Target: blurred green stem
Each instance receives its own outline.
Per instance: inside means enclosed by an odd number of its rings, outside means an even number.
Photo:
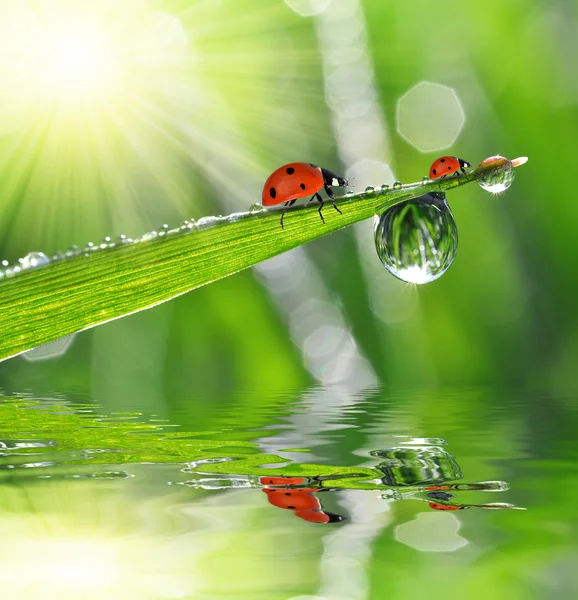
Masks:
[[[50,341],[154,306],[196,288],[235,273],[269,258],[375,215],[399,203],[433,192],[444,192],[510,168],[513,164],[506,159],[493,157],[484,161],[467,175],[404,185],[369,194],[360,193],[337,202],[343,214],[336,213],[329,204],[324,212],[326,223],[320,222],[317,203],[293,208],[285,216],[285,230],[280,227],[280,211],[267,211],[240,213],[220,219],[212,226],[180,234],[178,229],[154,240],[136,242],[102,250],[93,251],[26,271],[0,282],[0,361]],[[517,159],[513,163],[516,167],[526,161]],[[200,314],[190,318],[203,318]]]

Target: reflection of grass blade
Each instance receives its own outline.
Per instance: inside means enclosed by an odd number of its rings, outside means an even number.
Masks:
[[[235,273],[266,259],[380,213],[387,208],[430,192],[445,191],[498,172],[512,164],[504,160],[480,166],[465,176],[426,183],[411,184],[372,195],[358,194],[338,203],[344,214],[326,210],[326,225],[320,222],[316,206],[311,205],[297,208],[286,213],[285,230],[280,229],[278,211],[242,214],[220,220],[214,226],[179,235],[168,236],[150,241],[124,245],[117,248],[90,252],[90,256],[79,256],[22,273],[0,283],[0,361],[47,342],[156,305],[193,289]]]

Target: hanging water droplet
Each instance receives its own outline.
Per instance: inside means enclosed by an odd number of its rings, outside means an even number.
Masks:
[[[478,180],[479,185],[485,190],[495,194],[500,193],[508,189],[511,185],[515,177],[514,164],[506,158],[499,156],[494,156],[483,160],[479,167],[487,166],[491,168],[495,167],[497,170],[491,172]]]
[[[22,269],[26,269],[38,267],[48,264],[50,260],[44,253],[40,252],[31,252],[19,260],[21,265]]]
[[[375,194],[375,190],[373,186],[367,186],[365,190],[365,194],[371,196]]]
[[[383,184],[381,187],[381,191],[384,192],[390,191],[389,190],[390,186],[387,184]]]
[[[375,229],[375,242],[378,255],[385,268],[398,278],[409,283],[424,284],[433,281],[441,276],[451,266],[456,255],[458,243],[458,231],[444,193],[429,193],[419,198],[401,203],[385,211],[377,222]]]
[[[260,212],[264,210],[263,206],[259,204],[254,204],[250,206],[249,211],[251,213]]]
[[[399,181],[395,181],[393,185],[393,189],[400,189],[402,187],[402,183]]]

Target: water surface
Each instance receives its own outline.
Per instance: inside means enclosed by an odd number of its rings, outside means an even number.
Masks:
[[[255,411],[254,399],[242,394],[214,402],[198,397],[174,399],[164,416],[134,410],[135,398],[113,413],[100,401],[70,394],[49,398],[20,395],[4,396],[0,402],[0,482],[2,486],[0,568],[2,598],[201,598],[355,600],[440,593],[446,598],[482,598],[575,597],[578,589],[575,505],[578,401],[573,397],[552,397],[487,389],[408,392],[374,389],[356,395],[328,387],[266,395]]]

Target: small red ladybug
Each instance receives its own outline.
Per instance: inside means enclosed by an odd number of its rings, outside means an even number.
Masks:
[[[313,194],[311,201],[317,199],[320,204],[319,213],[321,220],[325,223],[322,213],[324,202],[318,192],[324,188],[336,211],[342,214],[334,202],[335,195],[330,186],[346,187],[349,183],[345,179],[328,170],[309,163],[297,162],[285,165],[274,171],[265,182],[262,195],[262,205],[266,207],[284,204],[285,206],[281,216],[281,225],[283,229],[283,218],[286,211],[300,198]]]
[[[460,158],[449,156],[445,156],[439,158],[434,161],[430,168],[429,174],[429,178],[432,179],[438,178],[443,179],[449,175],[457,173],[458,177],[460,176],[459,171],[466,174],[465,167],[471,167],[471,164]]]
[[[319,489],[311,488],[292,488],[294,487],[274,488],[265,487],[261,490],[266,494],[270,504],[279,508],[293,511],[295,516],[311,523],[332,523],[344,521],[344,517],[340,515],[324,511],[319,500],[314,494]],[[262,485],[289,486],[301,485],[307,482],[307,478],[297,477],[262,477],[260,481]]]
[[[431,509],[443,511],[449,511],[462,510],[470,507],[467,505],[443,504],[444,503],[429,502],[428,504]]]

